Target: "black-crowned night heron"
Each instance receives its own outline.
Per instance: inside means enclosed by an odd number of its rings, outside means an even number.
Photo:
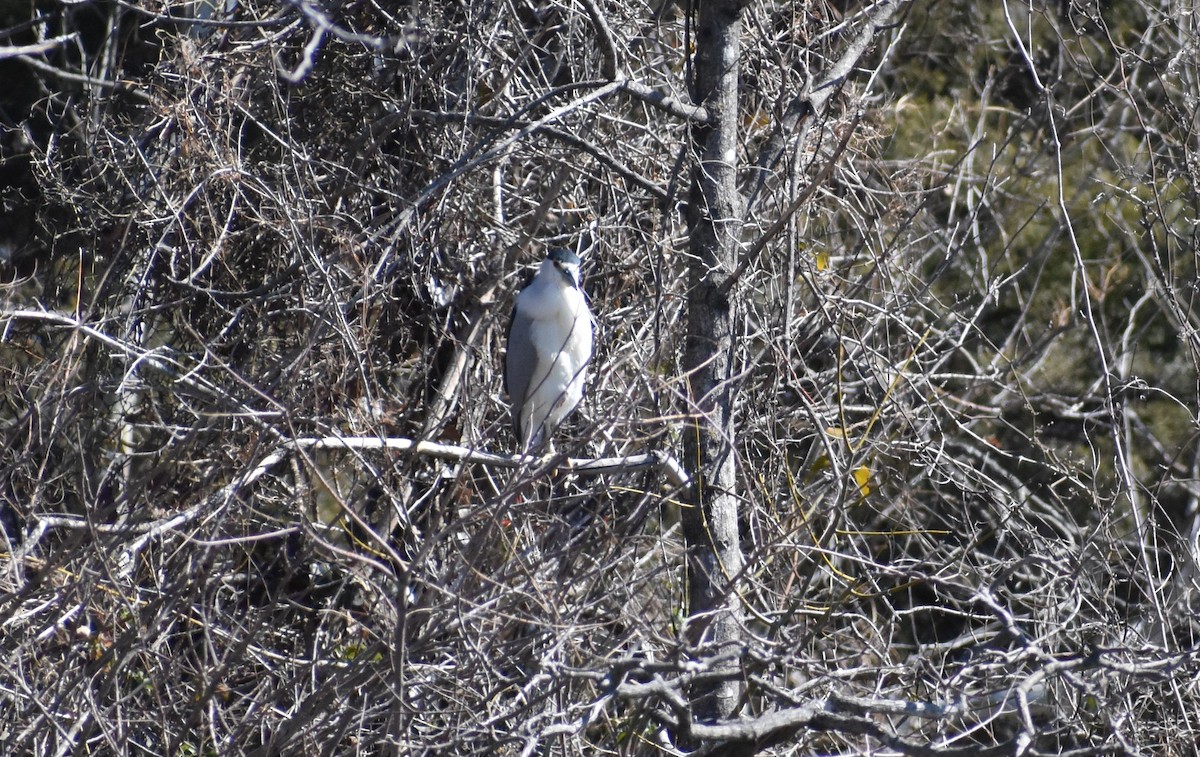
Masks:
[[[517,296],[509,329],[505,371],[505,386],[510,398],[512,420],[519,451],[528,452],[549,441],[552,433],[581,400],[587,367],[593,349],[593,320],[580,285],[580,258],[565,249],[554,249],[549,253],[530,282]]]

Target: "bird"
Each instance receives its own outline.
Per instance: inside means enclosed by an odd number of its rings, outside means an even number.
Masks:
[[[581,401],[587,370],[593,351],[593,317],[581,287],[581,260],[576,254],[560,247],[550,251],[531,280],[516,296],[508,332],[504,381],[511,405],[511,420],[519,451],[526,454],[546,444],[553,450],[551,435]]]

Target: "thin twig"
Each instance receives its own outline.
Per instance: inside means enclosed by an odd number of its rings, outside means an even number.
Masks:
[[[9,46],[0,46],[0,60],[31,55],[43,54],[59,47],[68,42],[75,42],[78,37],[78,33],[71,33],[33,44]]]

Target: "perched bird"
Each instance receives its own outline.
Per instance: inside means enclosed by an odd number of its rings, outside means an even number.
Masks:
[[[593,318],[581,289],[580,258],[565,249],[554,249],[549,253],[528,285],[516,297],[509,329],[505,371],[505,387],[510,397],[512,423],[520,452],[528,452],[549,441],[552,433],[581,400],[587,367],[593,348]]]

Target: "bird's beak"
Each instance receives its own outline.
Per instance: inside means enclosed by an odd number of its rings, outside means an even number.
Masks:
[[[579,285],[579,279],[577,267],[556,261],[555,260],[554,265],[573,286],[578,287]]]

